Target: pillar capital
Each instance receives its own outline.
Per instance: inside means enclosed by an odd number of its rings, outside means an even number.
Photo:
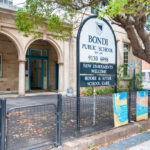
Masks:
[[[64,64],[59,62],[59,86],[58,90],[59,92],[63,92],[64,88]]]
[[[65,63],[61,61],[58,62],[59,65],[63,65]]]

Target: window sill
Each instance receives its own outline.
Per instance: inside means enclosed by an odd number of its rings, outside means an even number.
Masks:
[[[7,81],[7,78],[0,77],[0,82],[3,82]]]

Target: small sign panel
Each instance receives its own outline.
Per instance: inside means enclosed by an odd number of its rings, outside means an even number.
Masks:
[[[127,93],[116,93],[114,94],[113,95],[113,100],[114,116],[114,126],[117,127],[127,124],[128,124],[128,117],[127,102]]]
[[[67,96],[71,96],[69,97],[73,96],[73,90],[74,89],[71,88],[67,89]]]
[[[108,64],[104,64],[90,63],[80,63],[80,74],[115,74],[115,72],[116,66],[114,65]]]
[[[80,86],[83,87],[89,87],[104,86],[113,86],[115,83],[115,77],[113,76],[99,76],[91,75],[93,76],[87,75],[81,75],[80,78]]]
[[[136,121],[144,120],[148,119],[148,91],[139,91],[138,93],[137,91],[136,106]]]

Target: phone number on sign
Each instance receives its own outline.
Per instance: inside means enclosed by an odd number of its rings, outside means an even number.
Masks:
[[[89,61],[97,61],[108,62],[110,60],[106,57],[100,57],[100,58],[97,56],[88,56]]]

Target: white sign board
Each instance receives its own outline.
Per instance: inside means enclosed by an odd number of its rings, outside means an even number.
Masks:
[[[95,17],[96,18],[91,18],[87,21],[85,23],[81,31],[80,36],[80,46],[79,44],[80,50],[80,62],[86,62],[91,63],[91,62],[95,63],[108,64],[116,64],[116,45],[115,37],[113,33],[112,29],[108,23],[104,20],[101,20]]]

